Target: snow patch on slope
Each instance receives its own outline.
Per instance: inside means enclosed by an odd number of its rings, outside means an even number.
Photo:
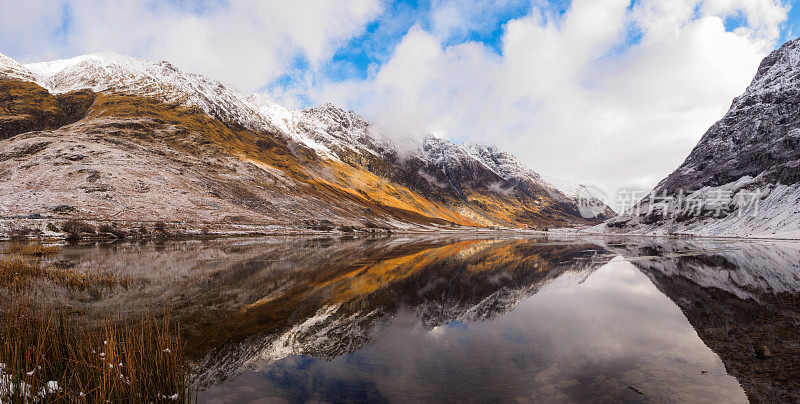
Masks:
[[[681,211],[676,202],[656,203],[645,202],[638,208],[643,214],[622,216],[586,230],[592,232],[605,232],[621,226],[630,227],[630,234],[668,235],[673,234],[689,234],[710,237],[736,237],[761,238],[800,239],[800,230],[797,226],[797,219],[800,215],[800,184],[789,185],[771,184],[755,193],[747,186],[758,182],[756,178],[744,177],[739,180],[719,187],[706,187],[687,195],[686,199],[707,201],[707,209],[718,208],[710,202],[724,195],[721,209],[731,209],[723,213],[724,217],[698,217],[683,221],[669,213]],[[650,224],[645,214],[652,211],[659,215],[667,214],[667,218]]]
[[[14,60],[0,53],[0,75],[2,75],[27,81],[31,81],[35,82],[38,79],[35,75],[23,66]]]
[[[774,51],[764,59],[760,65],[755,77],[742,96],[735,98],[731,110],[734,111],[752,106],[757,103],[752,100],[763,101],[768,95],[784,92],[788,89],[800,87],[800,78],[797,74],[797,70],[800,65],[800,38],[784,44],[780,49]]]
[[[512,182],[528,181],[554,189],[542,179],[540,175],[529,168],[514,156],[496,147],[480,145],[467,142],[458,144],[432,134],[424,138],[422,148],[417,153],[418,157],[436,166],[443,167],[456,163],[472,162],[482,166],[504,180]]]
[[[468,142],[463,142],[460,146],[466,153],[475,159],[507,181],[512,181],[524,178],[534,182],[542,183],[542,179],[540,175],[530,169],[526,166],[514,156],[496,147],[490,146],[472,144]]]

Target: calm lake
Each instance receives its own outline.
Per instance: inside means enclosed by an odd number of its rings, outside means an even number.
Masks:
[[[696,402],[800,401],[800,243],[771,241],[752,242],[646,238],[566,238],[451,235],[366,238],[263,238],[70,245],[53,259],[79,270],[110,272],[131,282],[111,290],[68,290],[42,286],[41,300],[58,302],[91,315],[112,309],[127,317],[168,305],[179,322],[200,390],[198,401],[211,403],[250,402]]]

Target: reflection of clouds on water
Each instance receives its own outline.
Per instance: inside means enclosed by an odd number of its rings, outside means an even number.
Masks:
[[[248,374],[248,380],[264,388],[266,393],[296,398],[295,386],[310,382],[326,386],[302,399],[358,399],[348,389],[336,390],[335,386],[347,386],[356,379],[376,387],[381,399],[392,401],[419,401],[445,397],[454,401],[485,401],[513,399],[587,401],[598,399],[631,401],[640,397],[626,386],[635,385],[660,401],[709,401],[746,402],[745,398],[735,379],[727,375],[720,359],[703,344],[677,306],[655,288],[648,278],[625,260],[617,259],[588,273],[564,272],[550,284],[538,290],[505,315],[453,327],[450,323],[426,329],[412,312],[403,311],[378,328],[371,341],[357,351],[327,361],[313,360],[298,368],[292,356]],[[208,397],[221,397],[239,383],[235,381],[210,391]],[[276,381],[277,368],[282,378]]]
[[[236,402],[269,394],[296,400],[312,398],[397,401],[443,399],[467,401],[471,399],[494,400],[628,401],[642,399],[628,384],[642,390],[654,401],[743,401],[742,389],[727,375],[717,353],[750,393],[761,394],[755,384],[768,382],[736,368],[752,364],[753,346],[740,342],[754,336],[777,345],[781,339],[799,339],[778,329],[768,329],[777,338],[758,334],[764,327],[751,312],[783,325],[798,306],[800,250],[795,244],[708,242],[677,240],[600,238],[562,239],[423,237],[358,238],[264,238],[112,245],[66,248],[62,257],[85,269],[101,269],[133,277],[132,287],[94,293],[61,290],[49,295],[90,312],[113,306],[133,315],[149,306],[170,303],[182,324],[189,351],[198,357],[204,388],[228,380],[202,395]],[[771,349],[781,355],[792,354],[791,346]],[[724,323],[728,334],[720,334],[715,325]]]
[[[626,297],[634,295],[642,297],[663,296],[647,279],[643,277],[640,271],[634,266],[621,257],[615,257],[613,260],[595,272],[583,283],[582,287],[585,288],[600,290],[613,290],[623,292]],[[615,274],[613,275],[598,276],[598,273],[602,270]]]
[[[728,241],[724,242],[692,239],[667,240],[659,239],[642,239],[635,243],[615,247],[615,251],[627,257],[647,255],[648,259],[632,261],[655,285],[663,293],[676,303],[703,341],[720,356],[730,374],[737,378],[752,401],[768,402],[800,402],[800,344],[795,343],[800,340],[800,269],[800,243],[779,241]]]

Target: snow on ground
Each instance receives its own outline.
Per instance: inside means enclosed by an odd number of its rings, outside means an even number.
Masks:
[[[780,239],[800,239],[800,184],[791,185],[773,184],[763,188],[756,194],[746,188],[756,180],[749,177],[744,177],[737,181],[720,187],[706,187],[686,196],[696,200],[711,201],[719,195],[731,195],[725,198],[736,206],[723,217],[701,217],[680,222],[673,217],[650,224],[646,223],[646,213],[651,209],[648,201],[640,207],[640,215],[627,214],[585,230],[590,233],[620,232],[645,235],[693,235],[707,237],[730,237]],[[666,205],[655,207],[656,211],[675,212],[679,210],[673,202]],[[623,227],[615,227],[615,223],[624,223]],[[759,195],[758,200],[753,200],[754,195]]]

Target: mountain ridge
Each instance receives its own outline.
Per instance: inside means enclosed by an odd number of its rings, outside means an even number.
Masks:
[[[76,93],[92,94],[92,102],[81,119],[67,125],[3,130],[7,139],[3,149],[15,151],[0,158],[0,174],[26,185],[20,187],[0,187],[0,200],[12,200],[0,215],[51,211],[65,199],[84,201],[74,208],[76,216],[101,218],[113,212],[114,216],[137,220],[150,215],[189,221],[203,219],[265,222],[319,228],[373,228],[396,229],[441,226],[516,227],[534,228],[588,224],[601,218],[582,218],[575,199],[570,199],[510,154],[493,147],[460,144],[429,135],[418,150],[405,154],[370,122],[351,111],[327,104],[301,111],[288,109],[268,102],[260,102],[205,76],[182,72],[167,62],[155,62],[118,55],[92,54],[65,60],[24,65],[0,55],[0,78],[14,86],[25,85],[28,89],[5,98],[0,107],[12,118],[33,115],[17,107],[21,99],[39,107],[32,94],[74,98]],[[54,164],[71,181],[50,188],[37,179],[51,176],[46,167]],[[150,180],[144,172],[131,172],[132,165],[166,168],[156,171],[160,186],[137,186]],[[90,154],[70,161],[62,150],[51,152],[51,148],[76,143]],[[96,185],[109,166],[117,167],[112,181]],[[132,195],[146,196],[155,187],[160,194],[156,200],[136,200]],[[9,173],[13,159],[32,173]],[[123,146],[128,153],[114,162],[103,157],[117,154]],[[166,205],[165,200],[179,201],[180,211]],[[204,206],[197,213],[189,206]],[[210,171],[202,167],[220,167]]]

